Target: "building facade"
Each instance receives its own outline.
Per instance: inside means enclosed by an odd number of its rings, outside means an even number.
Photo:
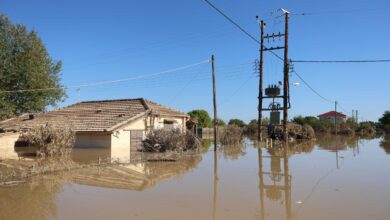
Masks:
[[[107,100],[81,102],[56,110],[40,114],[27,114],[0,122],[0,128],[4,136],[9,136],[4,133],[16,133],[49,123],[55,126],[69,126],[76,134],[75,147],[80,148],[111,148],[111,158],[116,158],[125,159],[129,157],[130,153],[138,150],[141,146],[142,141],[150,131],[157,129],[177,129],[182,132],[186,132],[186,123],[189,118],[187,114],[172,109],[148,100],[141,98],[135,99]],[[9,137],[6,144],[9,145]]]

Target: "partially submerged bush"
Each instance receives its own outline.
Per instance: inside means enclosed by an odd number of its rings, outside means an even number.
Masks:
[[[147,152],[157,152],[176,151],[180,151],[193,150],[197,149],[201,146],[201,142],[195,135],[190,132],[183,133],[179,129],[175,129],[171,130],[162,129],[160,130],[156,130],[148,134],[146,138],[143,142],[143,150]]]
[[[38,148],[37,154],[40,156],[65,156],[69,155],[73,147],[75,140],[75,135],[73,131],[68,127],[55,127],[51,125],[47,124],[34,129],[22,135],[22,138],[30,145]]]
[[[224,130],[221,134],[220,136],[220,140],[223,145],[236,145],[241,143],[243,136],[243,128],[240,127],[236,125],[227,125]]]
[[[288,137],[290,138],[297,139],[311,139],[315,138],[315,132],[313,128],[310,125],[306,124],[302,126],[302,125],[295,123],[288,123],[287,126]],[[272,133],[271,134],[271,138],[276,139],[282,139],[283,137],[283,128],[282,126],[278,126],[274,128]]]

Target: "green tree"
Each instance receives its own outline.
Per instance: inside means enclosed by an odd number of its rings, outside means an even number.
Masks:
[[[390,111],[385,111],[382,117],[379,120],[381,130],[382,128],[386,133],[390,133]]]
[[[199,109],[200,110],[193,110],[187,113],[192,117],[190,118],[194,118],[198,120],[198,126],[203,127],[211,127],[212,124],[211,119],[207,111]]]
[[[222,119],[218,119],[218,125],[221,126],[225,126],[226,124],[224,120]],[[214,119],[213,118],[211,123],[213,124],[214,123]]]
[[[245,122],[239,119],[232,119],[227,123],[230,125],[236,125],[240,127],[242,127],[246,126]]]
[[[61,69],[61,61],[57,62],[53,61],[40,38],[38,36],[36,32],[27,30],[26,26],[19,24],[14,25],[6,16],[0,14],[0,90],[5,91],[28,90],[23,92],[0,92],[0,119],[8,118],[21,113],[30,112],[36,112],[43,111],[48,106],[55,106],[59,101],[63,101],[66,95],[64,90],[60,83],[60,77],[59,73]],[[50,90],[27,91],[37,89],[46,89],[51,88]]]

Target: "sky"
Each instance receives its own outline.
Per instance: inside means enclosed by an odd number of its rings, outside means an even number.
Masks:
[[[75,0],[60,1],[46,0],[1,0],[0,12],[10,18],[13,23],[21,23],[38,33],[53,59],[62,61],[63,67],[61,72],[62,84],[67,87],[68,98],[57,106],[61,107],[81,101],[143,97],[185,112],[195,109],[206,109],[211,115],[213,108],[211,72],[210,56],[215,54],[217,96],[219,117],[227,121],[232,118],[239,118],[248,121],[257,118],[258,75],[254,67],[255,60],[259,60],[259,45],[239,30],[202,0],[166,0],[162,1],[140,0],[119,1]],[[324,1],[298,0],[212,0],[212,2],[255,37],[259,39],[259,26],[255,18],[256,14],[267,22],[265,33],[284,32],[284,24],[277,9],[282,8],[290,11],[289,44],[289,57],[293,60],[357,60],[390,59],[390,28],[390,3],[386,0],[330,0]],[[333,102],[326,101],[310,90],[295,74],[291,74],[290,83],[298,82],[299,86],[291,86],[291,103],[290,118],[299,115],[315,116],[334,109],[333,101],[338,100],[338,110],[349,116],[353,110],[359,110],[359,120],[377,120],[390,106],[388,87],[390,83],[390,63],[345,63],[341,64],[295,63],[294,70],[324,98]],[[270,53],[264,53],[264,86],[282,81],[283,63]],[[79,85],[123,79],[127,80],[114,83],[83,87]],[[276,40],[266,45],[282,45],[283,41]],[[276,51],[282,56],[282,51]]]

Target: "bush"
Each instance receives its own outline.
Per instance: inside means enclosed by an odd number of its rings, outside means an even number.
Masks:
[[[70,154],[74,144],[75,140],[75,135],[73,131],[68,127],[55,127],[51,125],[47,124],[31,130],[26,133],[22,135],[22,140],[23,139],[31,146],[37,147],[38,149],[37,155],[45,157],[46,156],[66,156]]]
[[[243,128],[240,127],[236,125],[227,125],[221,135],[220,140],[223,145],[236,145],[241,143],[243,136]]]
[[[240,127],[244,127],[246,125],[245,122],[239,119],[231,119],[228,123],[228,125],[235,125]]]
[[[165,128],[160,130],[156,130],[148,134],[146,138],[143,142],[143,150],[146,152],[155,152],[178,151],[182,151],[193,150],[197,149],[201,147],[201,143],[199,139],[195,135],[190,132],[183,133],[178,129],[166,130]]]
[[[288,123],[287,126],[288,137],[290,138],[297,139],[311,139],[315,138],[315,132],[313,128],[310,125],[306,124],[302,126],[302,125],[295,123]],[[273,133],[271,136],[273,139],[278,139],[283,138],[283,128],[280,126],[278,126],[274,128]]]

